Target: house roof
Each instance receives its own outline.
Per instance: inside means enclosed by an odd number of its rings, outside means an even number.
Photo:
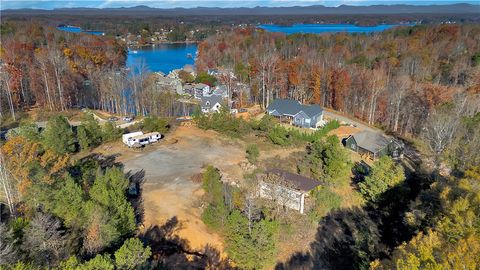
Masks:
[[[358,146],[369,151],[373,153],[376,153],[384,148],[393,141],[392,140],[392,139],[380,133],[376,132],[367,131],[363,131],[352,135],[352,136],[355,140]]]
[[[304,192],[307,192],[312,190],[321,184],[320,183],[320,182],[316,180],[300,175],[274,168],[273,169],[269,169],[265,172],[269,173],[274,174],[280,177],[287,182],[287,185],[290,185],[297,190]]]
[[[216,87],[215,88],[213,92],[213,95],[220,95],[220,96],[228,94],[227,93],[227,89],[225,85],[220,85]]]
[[[198,83],[193,86],[197,89],[202,89],[208,86],[208,85],[202,83]]]
[[[158,85],[159,84],[165,84],[163,85],[167,84],[170,85],[175,82],[179,82],[178,79],[167,77],[158,77],[156,81]]]
[[[222,104],[223,102],[223,100],[221,96],[213,95],[211,96],[202,96],[201,101],[201,107],[204,108],[211,108],[217,103]],[[209,102],[209,105],[207,105],[207,102]]]
[[[275,99],[267,108],[267,110],[270,111],[276,110],[279,114],[284,115],[295,115],[301,111],[303,111],[307,116],[312,117],[323,112],[322,108],[318,105],[304,105],[299,102],[295,100],[285,99]]]

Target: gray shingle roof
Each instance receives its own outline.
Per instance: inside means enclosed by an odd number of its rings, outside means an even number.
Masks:
[[[352,135],[354,138],[358,146],[371,152],[376,153],[386,147],[386,146],[392,142],[392,139],[387,137],[380,133],[367,131],[363,131]]]
[[[221,96],[215,95],[211,95],[213,96],[203,96],[201,99],[201,107],[204,108],[211,108],[218,102],[219,104],[223,104],[223,100]],[[207,105],[207,102],[209,102],[209,105]]]
[[[318,114],[322,113],[322,108],[318,105],[304,105],[299,102],[295,100],[283,99],[276,99],[267,107],[267,111],[271,111],[276,110],[279,114],[283,115],[287,114],[288,115],[295,115],[299,112],[302,111],[310,117],[312,117]]]
[[[320,185],[320,182],[316,180],[300,175],[274,168],[273,169],[269,169],[265,172],[269,173],[274,174],[278,176],[287,182],[288,185],[290,185],[297,190],[304,191],[302,192],[307,192],[314,189],[316,187]]]

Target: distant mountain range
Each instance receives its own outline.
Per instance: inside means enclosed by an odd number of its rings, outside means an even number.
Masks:
[[[197,16],[204,15],[294,15],[345,15],[398,14],[480,14],[480,5],[468,4],[459,3],[461,4],[437,5],[406,5],[404,4],[388,5],[355,6],[343,5],[336,7],[327,7],[322,5],[283,7],[264,7],[242,8],[216,8],[208,7],[186,8],[174,8],[170,9],[154,8],[146,6],[138,6],[127,8],[106,8],[102,9],[94,8],[66,8],[50,10],[34,9],[9,9],[0,11],[4,15],[12,15],[16,14],[29,15],[50,15],[54,14],[71,15],[135,15],[178,16],[193,15]]]

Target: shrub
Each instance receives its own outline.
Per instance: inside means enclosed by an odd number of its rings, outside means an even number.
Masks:
[[[142,128],[141,128],[143,132],[153,132],[166,133],[169,129],[169,125],[167,120],[161,118],[155,117],[148,117],[144,119],[142,124]]]
[[[260,155],[259,150],[256,144],[252,144],[248,145],[246,150],[247,158],[250,163],[255,164],[257,161]]]
[[[121,129],[116,127],[114,123],[110,122],[108,122],[103,126],[102,133],[102,140],[106,142],[113,141],[120,138],[122,136],[123,132]]]
[[[197,77],[195,78],[195,82],[199,83],[203,83],[210,86],[214,86],[216,84],[217,80],[214,76],[210,75],[206,72],[203,71],[203,72],[198,73]]]
[[[331,210],[336,209],[340,207],[342,202],[342,198],[337,194],[333,192],[327,187],[323,187],[318,190],[313,192],[312,197],[314,200],[314,206],[311,212],[315,220],[324,216]]]
[[[285,146],[290,145],[290,142],[288,137],[288,133],[286,129],[280,126],[275,126],[268,132],[267,136],[271,141],[273,143],[278,145]]]

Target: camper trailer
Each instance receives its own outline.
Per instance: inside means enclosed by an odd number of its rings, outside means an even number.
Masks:
[[[152,143],[159,141],[161,138],[161,134],[158,132],[150,132],[152,133],[148,133],[144,135],[149,137],[149,142]]]
[[[152,143],[156,142],[161,139],[161,134],[158,132],[154,132],[143,134],[143,132],[139,131],[122,135],[122,139],[123,143],[129,147],[139,147]]]
[[[134,132],[125,134],[122,135],[122,139],[123,143],[130,147],[132,147],[134,143],[132,140],[132,138],[136,136],[143,135],[143,132],[139,131],[138,132]]]
[[[124,143],[125,144],[129,147],[138,147],[149,144],[150,143],[149,136],[143,134],[143,132],[139,131],[140,132],[135,132],[122,135],[122,139]]]
[[[149,136],[143,134],[131,138],[131,142],[134,143],[129,147],[142,146],[149,144],[150,143]]]

